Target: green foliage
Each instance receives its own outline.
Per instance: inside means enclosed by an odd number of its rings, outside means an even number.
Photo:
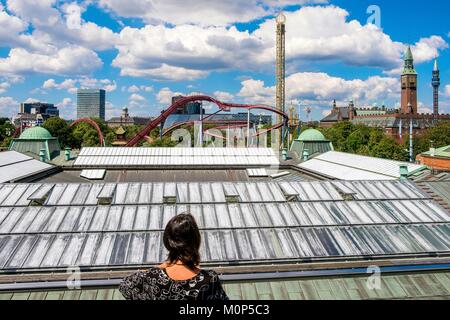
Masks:
[[[16,129],[14,125],[10,122],[8,118],[0,118],[0,147],[7,148],[10,144],[13,138],[12,137]]]
[[[0,126],[5,124],[6,123],[10,122],[8,118],[0,118]]]
[[[438,148],[450,145],[450,121],[439,122],[441,123],[432,128],[427,129],[421,136],[417,137],[414,141],[414,148],[415,156],[421,153],[428,151],[432,147]],[[405,144],[409,145],[409,139],[405,139]]]
[[[129,140],[138,134],[144,127],[145,126],[135,125],[131,125],[133,126],[128,126],[124,128],[126,132],[126,134],[125,135],[127,140]]]
[[[170,136],[166,136],[162,138],[164,139],[158,139],[160,138],[155,139],[152,143],[145,142],[143,145],[143,146],[152,147],[174,147],[179,143],[176,141],[172,141]]]
[[[72,128],[71,132],[73,139],[72,144],[72,148],[78,149],[82,147],[90,147],[99,145],[99,140],[98,135],[96,130],[88,124],[84,123],[80,123],[73,127]]]
[[[62,148],[69,147],[70,147],[73,142],[73,138],[71,135],[71,131],[68,127],[68,126],[67,122],[63,119],[58,117],[54,117],[50,118],[44,122],[43,127],[48,130],[53,137],[57,137],[60,143]]]
[[[384,134],[381,128],[374,128],[362,125],[355,125],[347,121],[345,122],[340,122],[329,128],[318,128],[330,142],[331,140],[336,151],[346,152],[375,157],[403,161],[408,161],[408,154],[402,145],[398,144],[394,139]]]
[[[405,149],[392,138],[385,136],[381,140],[378,144],[374,145],[370,151],[370,155],[374,157],[389,159],[401,161],[408,161],[408,153],[406,149]]]
[[[58,117],[51,117],[43,125],[53,136],[58,138],[62,148],[69,147],[73,149],[78,149],[82,147],[99,146],[99,140],[97,132],[90,124],[82,123],[78,124],[70,129],[66,121]],[[106,143],[109,144],[113,142],[115,138],[114,131],[106,125],[106,124],[101,118],[92,118],[99,126],[105,138]]]

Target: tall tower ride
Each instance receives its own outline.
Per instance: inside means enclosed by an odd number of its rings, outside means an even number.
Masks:
[[[434,117],[438,117],[439,115],[439,97],[440,77],[440,71],[439,71],[437,58],[436,57],[434,64],[434,66],[432,74],[433,97],[433,113]]]
[[[404,62],[404,69],[401,78],[401,84],[402,88],[401,95],[401,113],[406,114],[412,113],[416,115],[418,110],[417,97],[417,73],[414,67],[414,61],[410,46],[409,45],[405,53]]]
[[[282,12],[276,17],[276,108],[281,111],[285,112],[285,34],[286,30],[285,26],[286,22],[286,17]],[[278,116],[278,121],[279,123],[283,121],[282,116]],[[282,139],[280,139],[280,144],[281,143]]]

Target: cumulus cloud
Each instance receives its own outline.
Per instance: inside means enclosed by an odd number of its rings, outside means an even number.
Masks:
[[[135,85],[133,85],[128,88],[128,92],[135,93],[140,91],[139,87]]]
[[[418,113],[423,114],[432,114],[433,112],[433,108],[425,105],[423,102],[419,101],[418,104]]]
[[[0,82],[0,94],[5,93],[10,87],[11,86],[9,82]]]
[[[43,102],[39,100],[34,98],[28,98],[23,102],[26,103],[36,103]]]
[[[19,108],[19,102],[17,102],[14,98],[10,97],[0,97],[0,112],[3,116],[11,118],[12,117],[18,112]]]
[[[162,25],[147,25],[142,28],[125,27],[120,33],[120,39],[117,43],[118,54],[112,65],[119,68],[123,76],[147,77],[157,80],[192,80],[207,76],[210,71],[233,70],[264,71],[273,70],[275,61],[275,22],[273,17],[261,23],[253,32],[239,30],[235,27],[187,25],[177,25],[173,27]],[[341,62],[350,65],[376,67],[389,72],[401,66],[406,44],[394,41],[389,36],[372,24],[363,25],[356,20],[350,20],[348,11],[335,6],[315,6],[302,8],[293,12],[287,12],[286,57],[291,72],[296,72],[299,65],[311,61],[323,60]],[[416,58],[416,63],[421,63],[429,60],[441,50],[449,47],[444,39],[438,35],[419,40],[413,48]]]
[[[234,99],[234,95],[228,92],[219,91],[215,91],[217,92],[214,92],[213,96],[220,101],[226,102],[230,102]]]
[[[73,74],[81,75],[88,74],[99,68],[104,64],[95,52],[86,48],[77,46],[70,46],[61,49],[57,49],[51,54],[43,54],[30,52],[22,48],[17,48],[11,49],[7,58],[0,58],[0,73],[11,74],[39,73],[44,74],[56,74],[60,75]]]
[[[115,80],[103,79],[98,79],[86,77],[83,77],[78,79],[66,79],[60,83],[58,83],[52,78],[47,80],[43,83],[42,88],[47,89],[65,90],[71,94],[75,94],[79,88],[82,89],[103,89],[108,92],[112,92],[117,89],[117,85]]]
[[[265,87],[264,81],[260,80],[249,79],[241,82],[242,87],[238,95],[244,99],[248,103],[262,104],[273,105],[275,104],[275,87]]]
[[[154,90],[153,86],[148,86],[142,85],[140,86],[134,85],[130,86],[128,88],[124,87],[122,91],[127,91],[130,93],[136,93],[141,91],[146,92],[151,92]]]
[[[30,0],[9,0],[6,2],[7,10],[0,5],[0,44],[11,49],[8,56],[0,59],[0,73],[11,75],[18,75],[34,73],[65,75],[86,75],[101,67],[103,63],[94,50],[104,50],[114,48],[118,35],[108,28],[99,26],[92,22],[81,20],[81,14],[85,8],[75,3],[70,4],[49,0],[34,1]],[[79,9],[80,15],[80,24],[74,28],[69,28],[69,22],[65,10],[69,7],[75,7]],[[86,1],[83,6],[90,5]]]
[[[19,18],[15,16],[10,15],[6,12],[2,6],[0,8],[0,43],[3,45],[13,45],[17,43],[17,38],[22,32],[26,30],[27,24]]]
[[[154,24],[159,24],[163,22],[175,25],[184,24],[194,24],[204,26],[219,26],[228,25],[239,22],[248,22],[272,14],[277,10],[288,5],[321,4],[327,3],[329,0],[229,0],[225,1],[197,0],[185,0],[181,3],[177,0],[130,0],[126,1],[118,0],[99,0],[100,6],[108,9],[123,17],[135,17],[144,19],[147,23]]]
[[[432,36],[428,38],[421,38],[416,44],[411,47],[411,49],[414,59],[415,64],[420,64],[431,60],[439,56],[439,51],[444,50],[448,48],[448,44],[442,37],[438,36]],[[403,61],[399,61],[397,67],[390,70],[385,70],[384,73],[390,76],[398,76],[402,74],[403,68]],[[405,51],[407,46],[404,45]]]
[[[178,95],[183,95],[183,93],[177,92],[173,92],[170,88],[166,87],[164,88],[163,88],[156,94],[156,98],[159,103],[163,105],[170,105],[172,101],[172,97]]]
[[[45,89],[49,89],[66,90],[71,93],[76,93],[77,87],[76,89],[77,81],[78,80],[71,79],[67,79],[62,82],[58,84],[54,79],[48,79],[43,83],[42,88]]]
[[[134,93],[131,96],[130,94],[129,100],[131,101],[138,102],[142,102],[147,101],[147,99],[141,95]]]
[[[68,98],[65,98],[60,102],[56,104],[60,112],[60,116],[65,119],[75,119],[76,117],[76,105],[74,101],[70,98],[66,97]]]
[[[54,8],[56,0],[42,0],[38,1],[30,0],[8,0],[7,5],[8,9],[17,16],[32,24],[36,26],[55,26],[59,19],[59,14],[58,10]]]
[[[396,78],[374,76],[364,80],[359,79],[347,80],[337,77],[333,77],[325,73],[296,73],[286,78],[286,95],[287,101],[294,100],[300,100],[313,101],[317,104],[322,105],[329,105],[329,101],[335,99],[345,101],[353,99],[361,104],[376,101],[382,101],[391,98],[397,97],[400,92],[400,81]],[[263,81],[251,79],[242,81],[242,86],[238,96],[242,98],[249,103],[258,103],[271,105],[275,105],[275,86],[267,87]]]
[[[450,85],[446,85],[445,88],[445,95],[448,97],[450,97]]]
[[[248,68],[255,64],[248,61],[258,61],[258,51],[264,49],[264,43],[247,32],[240,32],[236,28],[212,27],[204,28],[197,26],[185,25],[168,28],[162,25],[156,26],[148,25],[140,29],[127,27],[120,32],[120,40],[117,46],[119,52],[112,65],[121,69],[121,75],[148,77],[158,80],[192,80],[208,76],[208,71],[219,70],[226,70],[239,67]]]
[[[32,47],[42,49],[48,46],[64,47],[70,44],[75,44],[86,47],[93,50],[105,50],[113,47],[118,35],[108,28],[99,26],[93,22],[85,21],[80,17],[85,8],[75,3],[67,4],[57,7],[57,0],[42,0],[38,1],[30,0],[8,0],[7,5],[9,10],[24,23],[33,25],[35,29],[30,35],[20,37],[21,43],[29,49]],[[79,16],[79,20],[75,26],[71,20],[75,8]],[[73,12],[68,12],[69,8]],[[18,22],[16,27],[19,27]]]

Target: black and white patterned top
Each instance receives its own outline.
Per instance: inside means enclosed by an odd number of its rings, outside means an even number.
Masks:
[[[173,280],[169,277],[164,269],[158,268],[152,268],[146,271],[139,271],[123,279],[118,289],[127,300],[210,300],[228,300],[228,296],[223,289],[218,276],[216,272],[211,270],[202,270],[194,277],[188,280],[178,281]]]

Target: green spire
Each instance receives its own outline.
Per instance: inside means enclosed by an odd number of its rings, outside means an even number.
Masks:
[[[434,67],[433,71],[439,71],[438,64],[438,60],[436,56],[434,63]]]
[[[407,75],[412,74],[414,75],[417,74],[414,67],[414,61],[412,53],[411,48],[409,45],[405,53],[404,60],[404,66],[403,75]]]

